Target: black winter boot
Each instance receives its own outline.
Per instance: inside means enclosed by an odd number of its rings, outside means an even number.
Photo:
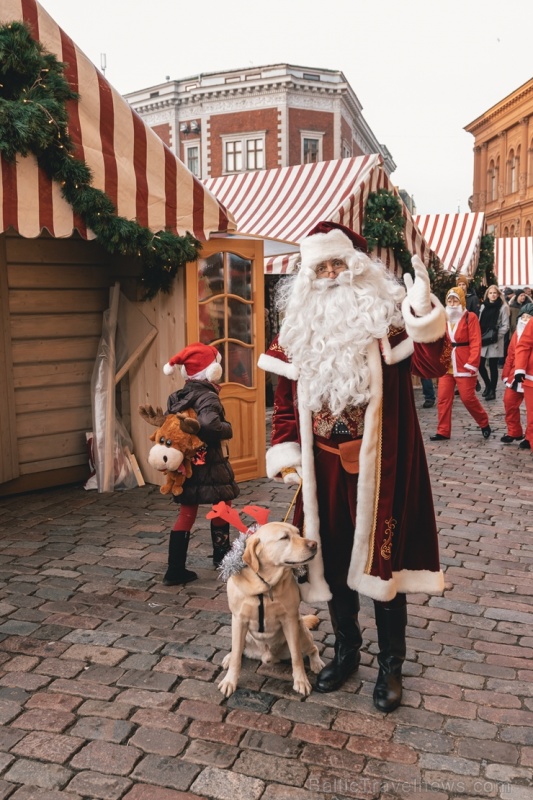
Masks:
[[[335,635],[335,655],[332,661],[321,670],[316,679],[315,690],[324,693],[336,691],[358,667],[360,662],[360,656],[359,651],[362,644],[362,638],[358,620],[359,604],[359,598],[357,592],[347,589],[340,591],[334,592],[332,599],[328,604],[333,628]]]
[[[185,568],[188,546],[190,538],[190,531],[177,531],[173,530],[170,532],[169,545],[168,567],[163,579],[163,584],[169,586],[186,584],[193,581],[198,577],[196,573]]]
[[[406,605],[389,608],[375,602],[375,615],[378,637],[379,652],[378,657],[379,671],[373,695],[374,704],[377,709],[386,713],[393,711],[400,705],[402,694],[402,667],[406,654],[406,645],[405,632],[407,621],[407,610]]]
[[[218,567],[223,559],[230,549],[230,527],[228,522],[221,525],[215,526],[211,521],[211,536],[213,547],[213,552],[212,557],[214,566]]]

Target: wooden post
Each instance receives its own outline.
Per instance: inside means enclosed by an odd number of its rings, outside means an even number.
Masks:
[[[114,467],[115,443],[115,342],[120,294],[120,285],[118,281],[110,290],[110,303],[108,323],[109,335],[109,351],[106,404],[105,420],[104,449],[104,462],[102,472],[102,485],[98,490],[103,491],[114,491]]]

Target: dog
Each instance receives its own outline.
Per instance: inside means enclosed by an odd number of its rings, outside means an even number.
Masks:
[[[245,566],[242,570],[228,579],[227,586],[228,603],[232,614],[232,647],[221,663],[227,673],[217,686],[227,698],[236,690],[240,673],[243,654],[267,664],[290,658],[292,662],[293,690],[307,697],[312,689],[304,668],[303,656],[309,656],[311,670],[317,674],[324,666],[310,630],[320,622],[315,615],[300,616],[300,593],[292,570],[312,560],[317,552],[317,542],[301,537],[296,526],[281,522],[271,522],[263,525],[249,536],[242,556]]]

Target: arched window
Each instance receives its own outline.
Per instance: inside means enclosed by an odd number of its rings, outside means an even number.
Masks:
[[[507,226],[504,229],[504,234],[503,234],[505,238],[509,237],[509,230]]]
[[[525,224],[525,236],[527,237],[531,237],[531,221],[529,220],[527,220]]]
[[[511,224],[510,235],[511,238],[515,236],[515,226]]]
[[[488,177],[489,181],[488,192],[488,197],[489,201],[494,201],[497,197],[496,169],[494,160],[490,160]]]
[[[507,163],[508,170],[507,183],[507,189],[508,193],[513,193],[517,190],[516,181],[516,170],[515,153],[514,149],[511,149],[509,155]]]
[[[533,139],[532,139],[529,146],[528,155],[528,164],[527,181],[527,185],[533,185]]]

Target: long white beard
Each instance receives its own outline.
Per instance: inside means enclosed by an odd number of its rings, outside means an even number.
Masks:
[[[366,404],[370,397],[370,377],[367,354],[371,341],[386,336],[390,326],[403,327],[403,320],[398,306],[405,294],[405,289],[383,267],[368,259],[370,267],[361,275],[353,276],[350,271],[342,272],[335,281],[329,279],[315,280],[312,274],[295,277],[285,308],[285,314],[279,340],[299,372],[298,387],[299,398],[304,407],[317,412],[325,403],[336,417],[348,406]]]
[[[456,325],[460,320],[465,312],[461,307],[446,306],[445,309],[447,317],[449,321],[452,325]]]

